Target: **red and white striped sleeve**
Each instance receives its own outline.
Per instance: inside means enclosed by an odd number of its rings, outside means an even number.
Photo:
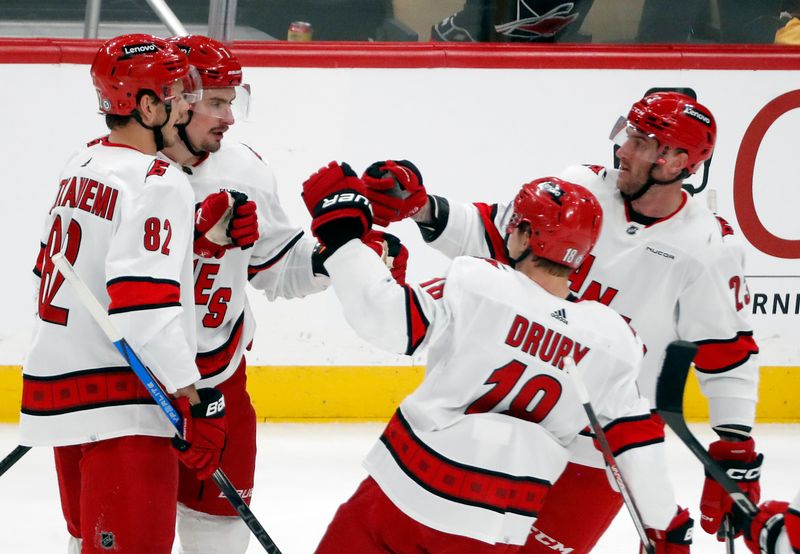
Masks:
[[[191,242],[193,229],[193,196],[185,177],[173,168],[169,168],[164,175],[150,175],[137,196],[126,200],[114,230],[106,260],[106,286],[109,297],[108,313],[121,332],[145,360],[169,392],[194,383],[199,377],[194,361],[196,346],[193,313],[187,314],[193,307]]]
[[[357,240],[352,240],[341,247],[325,261],[325,268],[329,272],[333,288],[342,305],[347,321],[362,338],[378,347],[391,352],[412,355],[431,340],[446,324],[452,312],[444,296],[445,278],[431,280],[421,285],[398,285],[389,271],[374,251]]]

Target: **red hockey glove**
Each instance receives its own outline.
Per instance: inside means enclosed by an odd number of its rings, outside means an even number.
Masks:
[[[243,250],[247,249],[253,246],[259,237],[257,212],[257,208],[255,202],[249,201],[246,194],[236,191],[229,191],[234,200],[231,219],[227,231],[227,233],[234,245],[239,247]]]
[[[693,522],[687,509],[681,509],[679,506],[678,512],[671,522],[666,530],[646,529],[646,533],[652,545],[655,549],[655,554],[689,554],[692,542]],[[640,554],[647,554],[643,546],[640,548]]]
[[[745,535],[745,543],[753,554],[782,554],[787,550],[778,550],[778,539],[785,536],[794,552],[800,551],[800,512],[790,507],[788,503],[779,501],[767,501],[759,506],[759,513],[752,521]]]
[[[226,190],[208,195],[196,208],[195,215],[194,252],[198,255],[205,258],[221,258],[226,250],[232,244],[227,235],[227,231],[232,212],[233,198]]]
[[[178,457],[187,467],[196,470],[197,479],[202,480],[208,479],[220,465],[221,457],[226,441],[226,434],[225,403],[223,394],[214,388],[197,389],[201,401],[197,404],[190,406],[188,398],[183,396],[176,399],[176,407],[183,417],[183,438],[176,436],[172,439],[173,445],[178,451]]]
[[[760,477],[763,455],[755,452],[754,439],[750,438],[746,441],[739,442],[735,441],[719,440],[710,444],[709,453],[749,497],[756,505],[760,498]],[[701,515],[701,526],[708,534],[717,534],[724,516],[732,511],[732,500],[725,490],[712,478],[707,473],[700,503]],[[742,529],[737,529],[736,536],[742,535]],[[724,537],[718,537],[719,541],[724,541]]]
[[[372,230],[362,238],[363,242],[378,254],[389,269],[392,276],[399,285],[405,285],[405,281],[408,257],[408,250],[397,237],[391,234],[376,230]]]
[[[353,238],[361,238],[371,229],[372,216],[363,181],[356,175],[348,164],[332,162],[327,166],[322,168],[303,183],[302,197],[312,218],[311,231],[326,247],[333,251]]]
[[[367,188],[367,196],[372,204],[375,223],[382,226],[387,226],[392,222],[396,222],[411,216],[418,212],[427,203],[427,195],[420,172],[414,164],[406,160],[393,161],[393,160],[375,162],[368,167],[362,176]]]

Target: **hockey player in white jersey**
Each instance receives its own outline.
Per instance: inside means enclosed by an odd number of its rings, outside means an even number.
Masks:
[[[203,98],[191,107],[189,123],[179,126],[181,140],[162,151],[165,158],[185,172],[191,185],[197,207],[194,248],[195,254],[194,276],[198,349],[197,364],[204,384],[217,387],[226,395],[229,435],[221,466],[249,504],[253,492],[256,450],[256,415],[246,388],[246,353],[254,338],[255,322],[247,296],[247,284],[263,291],[269,299],[300,297],[326,289],[330,282],[315,250],[317,243],[292,224],[281,206],[272,168],[246,144],[223,142],[223,137],[236,120],[246,116],[250,89],[243,81],[242,66],[234,54],[219,41],[198,35],[168,39],[185,52],[200,74],[204,88]],[[200,481],[190,472],[182,472],[180,480],[178,530],[182,554],[244,554],[251,534],[231,506],[209,481]],[[395,272],[399,278],[404,271],[405,248],[392,241],[398,255]],[[374,232],[373,248],[383,247],[384,233]]]
[[[800,554],[800,491],[794,499],[791,503],[779,501],[767,501],[759,506],[759,513],[753,521],[745,535],[745,542],[753,554]]]
[[[200,84],[185,55],[167,41],[138,33],[109,40],[99,50],[90,69],[110,134],[77,151],[64,168],[46,224],[34,273],[38,276],[38,317],[32,347],[24,363],[20,431],[20,445],[53,446],[63,512],[70,535],[70,553],[111,552],[169,554],[174,536],[179,463],[170,440],[175,430],[53,265],[52,256],[60,250],[107,310],[114,323],[168,391],[185,419],[185,438],[192,443],[177,455],[203,479],[218,467],[226,433],[224,409],[209,417],[206,407],[223,403],[222,395],[214,388],[194,388],[200,377],[195,365],[194,299],[192,293],[192,191],[183,173],[156,157],[157,150],[178,140],[175,124],[185,116]]]
[[[347,164],[330,163],[304,183],[303,199],[313,218],[312,231],[333,253],[325,263],[349,324],[367,341],[386,350],[409,355],[428,347],[427,373],[421,385],[404,400],[364,462],[369,475],[336,514],[316,551],[320,554],[397,552],[476,553],[520,553],[551,487],[568,463],[569,447],[588,423],[572,381],[563,371],[564,358],[571,357],[583,371],[595,410],[599,415],[658,552],[689,553],[692,523],[687,512],[676,506],[663,455],[663,429],[651,419],[649,402],[640,396],[635,382],[642,356],[642,344],[619,314],[597,302],[580,301],[569,291],[567,277],[590,252],[601,229],[602,211],[595,197],[586,188],[555,178],[541,178],[523,186],[514,201],[509,227],[508,252],[514,268],[487,258],[457,257],[444,277],[413,286],[398,286],[376,256],[356,240],[370,228],[371,214],[364,185]]]
[[[605,224],[594,252],[570,275],[570,290],[582,299],[598,301],[615,309],[638,331],[647,349],[639,382],[643,394],[652,401],[665,346],[674,339],[692,340],[700,346],[695,365],[702,390],[709,401],[711,425],[720,436],[708,450],[724,467],[760,468],[761,458],[750,435],[754,420],[758,377],[754,356],[758,351],[747,316],[750,299],[743,273],[743,252],[730,226],[681,189],[683,180],[694,172],[712,155],[717,127],[710,111],[692,98],[676,93],[653,93],[635,103],[613,135],[619,147],[620,170],[591,165],[570,167],[560,177],[587,186],[597,197],[604,210]],[[514,210],[511,204],[456,205],[440,197],[427,195],[418,169],[407,161],[375,163],[364,173],[377,222],[386,224],[410,216],[417,221],[425,241],[450,257],[469,254],[490,257],[508,263],[506,228]],[[566,471],[554,488],[535,526],[546,540],[531,540],[525,553],[550,553],[549,542],[560,542],[580,553],[589,551],[608,526],[623,502],[607,485],[597,451],[576,449]],[[702,528],[712,534],[719,529],[723,514],[730,511],[730,499],[715,482],[707,479],[701,500]],[[759,495],[758,471],[741,472],[756,479],[739,482],[757,503]],[[395,180],[404,192],[398,195]]]

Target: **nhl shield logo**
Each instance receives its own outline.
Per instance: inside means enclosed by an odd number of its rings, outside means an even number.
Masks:
[[[633,235],[637,233],[639,229],[639,227],[635,225],[631,225],[626,229],[626,233],[630,235]]]
[[[114,538],[114,534],[111,532],[100,532],[100,544],[103,549],[113,549],[115,541]]]

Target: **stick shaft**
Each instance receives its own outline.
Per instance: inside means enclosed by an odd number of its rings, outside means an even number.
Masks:
[[[646,534],[643,520],[620,470],[604,431],[597,417],[591,404],[588,392],[578,370],[571,358],[565,358],[564,363],[565,370],[572,378],[578,393],[579,398],[586,413],[593,431],[595,435],[605,462],[609,469],[615,481],[641,541],[643,548],[647,554],[656,554]]]
[[[32,448],[28,446],[22,446],[20,445],[13,449],[0,463],[0,477],[7,471],[21,458]]]
[[[689,429],[686,423],[683,411],[683,396],[688,372],[697,350],[697,344],[685,341],[674,341],[668,346],[657,385],[656,406],[658,413],[665,422],[703,465],[706,471],[729,495],[734,503],[734,507],[749,521],[757,515],[759,509],[709,454],[706,449],[696,438]]]

